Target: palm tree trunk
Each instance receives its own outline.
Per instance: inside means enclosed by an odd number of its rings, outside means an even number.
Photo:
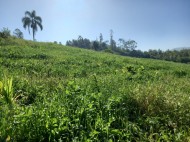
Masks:
[[[33,30],[33,42],[35,40],[34,35],[34,27]]]

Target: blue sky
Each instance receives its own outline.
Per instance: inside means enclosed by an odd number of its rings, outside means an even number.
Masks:
[[[12,32],[18,27],[24,34],[24,38],[27,39],[32,40],[32,35],[29,35],[28,31],[23,28],[21,20],[26,10],[30,11],[35,10],[37,15],[42,17],[44,30],[42,31],[38,31],[35,38],[39,41],[49,41],[51,42],[56,41],[64,43],[68,40],[77,39],[79,35],[90,40],[95,40],[99,38],[99,34],[102,33],[104,40],[109,40],[110,30],[111,28],[114,32],[113,36],[117,43],[119,38],[132,39],[138,43],[138,49],[142,50],[155,49],[159,49],[163,50],[176,48],[179,47],[190,47],[190,0],[0,0],[0,29],[7,26]]]

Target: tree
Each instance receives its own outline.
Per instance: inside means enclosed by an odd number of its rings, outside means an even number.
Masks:
[[[101,32],[99,38],[100,45],[101,43],[102,45],[103,40],[103,36]]]
[[[93,41],[92,43],[92,47],[94,50],[98,50],[99,49],[99,45],[98,41]]]
[[[23,33],[19,30],[21,29],[16,28],[18,29],[15,29],[14,33],[13,31],[14,37],[15,35],[18,39],[19,38],[23,39]]]
[[[42,20],[41,17],[37,16],[36,17],[36,13],[34,9],[32,12],[26,11],[25,13],[25,17],[22,18],[23,26],[26,30],[27,27],[30,35],[30,28],[32,29],[33,37],[33,42],[35,39],[35,35],[38,29],[38,25],[42,31],[43,27],[42,24]]]
[[[112,50],[113,48],[113,30],[111,28],[110,33],[110,44]]]
[[[86,39],[83,39],[84,48],[90,48],[91,43],[89,39],[85,38]]]
[[[102,50],[103,36],[102,33],[100,33],[99,40],[99,44],[100,48],[99,46],[100,50]]]
[[[83,42],[83,38],[80,34],[78,37],[78,41],[76,42],[78,42],[78,46],[81,48],[84,48]]]
[[[110,44],[111,50],[115,50],[116,48],[116,43],[113,38],[113,30],[111,28],[110,33]]]
[[[80,34],[78,37],[78,41],[82,41],[83,39],[83,38]]]
[[[66,41],[66,46],[73,46],[73,42],[69,40],[70,41]]]
[[[119,38],[118,42],[119,40],[119,47],[123,49],[123,48],[127,48],[125,47],[126,45],[126,41],[124,39],[120,38]]]
[[[108,48],[107,41],[103,41],[105,42],[102,42],[101,47],[102,50],[104,50]]]
[[[11,36],[11,31],[7,28],[4,27],[1,31],[0,33],[0,37],[5,38],[9,38],[7,37]]]
[[[119,44],[120,48],[123,48],[130,51],[136,50],[134,49],[138,46],[137,45],[136,41],[132,40],[125,41],[124,39],[120,38],[119,40],[120,46]]]
[[[126,43],[128,48],[133,51],[133,49],[134,51],[137,46],[137,42],[133,40],[128,40]]]

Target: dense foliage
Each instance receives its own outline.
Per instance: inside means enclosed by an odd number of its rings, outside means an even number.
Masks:
[[[0,34],[0,38],[7,38],[11,36],[11,31],[7,28],[4,27],[1,31]]]
[[[23,33],[19,30],[21,29],[16,28],[14,32],[13,33],[15,37],[23,39]]]
[[[5,39],[0,38],[0,136],[0,141],[45,141],[110,141],[189,141],[190,139],[190,78],[190,65],[157,60],[124,57],[107,53],[59,45],[51,43],[40,43],[11,38]]]
[[[1,40],[6,39],[7,41],[7,38],[12,38],[10,37],[19,38],[23,39],[24,38],[23,33],[19,30],[21,29],[16,28],[13,33],[13,35],[11,35],[11,31],[7,28],[5,28],[5,27],[1,30],[0,35]],[[0,44],[2,44],[1,42]]]
[[[125,56],[128,56],[142,58],[147,58],[164,60],[177,62],[186,63],[190,63],[190,49],[186,48],[188,49],[175,50],[171,50],[163,51],[159,49],[157,50],[153,50],[151,49],[147,51],[136,50],[137,46],[137,42],[133,40],[129,40],[127,41],[121,38],[118,40],[118,44],[113,38],[113,35],[111,35],[109,44],[108,41],[103,41],[103,37],[101,33],[100,36],[100,40],[92,41],[86,38],[82,38],[82,36],[79,36],[79,38],[75,40],[75,39],[67,41],[66,44],[68,46],[72,46],[81,48],[92,49],[98,51],[103,51],[117,54]]]

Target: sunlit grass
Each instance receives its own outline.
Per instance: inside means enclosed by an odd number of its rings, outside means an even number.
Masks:
[[[117,56],[112,54],[58,45],[50,43],[38,43],[29,41],[10,39],[11,41],[0,45],[0,51],[0,113],[0,141],[111,141],[189,141],[190,139],[190,105],[190,95],[190,69],[189,65],[155,60],[133,58]]]

